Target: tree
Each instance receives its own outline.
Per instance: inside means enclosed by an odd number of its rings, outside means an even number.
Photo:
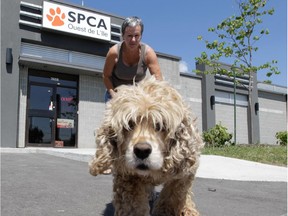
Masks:
[[[195,58],[198,64],[204,64],[212,68],[210,71],[205,71],[205,73],[226,75],[229,77],[234,77],[234,83],[235,81],[235,76],[239,76],[248,75],[249,79],[248,92],[248,106],[251,114],[252,112],[251,92],[253,91],[252,84],[254,74],[259,71],[266,70],[266,76],[270,77],[273,74],[280,74],[277,67],[276,68],[277,61],[273,60],[270,62],[263,63],[262,65],[256,66],[253,63],[253,56],[259,50],[255,45],[263,36],[269,34],[269,29],[261,29],[257,28],[262,22],[261,16],[274,14],[274,9],[264,10],[267,0],[240,0],[237,2],[239,9],[239,14],[231,16],[223,21],[214,28],[209,28],[208,31],[215,33],[218,37],[219,41],[217,40],[210,42],[206,40],[205,43],[208,50],[214,50],[215,52],[209,55],[205,52],[202,52],[200,57]],[[230,69],[221,68],[220,58],[227,58],[233,61]],[[198,36],[197,40],[203,40],[202,36]],[[196,73],[202,72],[196,70]],[[254,127],[251,124],[250,127]]]

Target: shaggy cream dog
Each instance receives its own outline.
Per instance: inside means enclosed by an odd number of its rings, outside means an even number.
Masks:
[[[117,216],[145,216],[150,215],[149,196],[153,190],[154,186],[163,184],[163,188],[156,202],[152,211],[152,215],[159,216],[191,216],[199,215],[192,200],[192,183],[195,177],[199,162],[200,151],[203,146],[203,143],[197,130],[193,119],[189,109],[183,101],[179,93],[165,81],[158,81],[152,77],[132,86],[122,86],[118,87],[116,95],[107,105],[104,121],[102,125],[97,131],[96,140],[97,148],[95,156],[89,165],[91,174],[95,176],[102,173],[111,166],[113,166],[114,188],[113,186],[115,214]]]

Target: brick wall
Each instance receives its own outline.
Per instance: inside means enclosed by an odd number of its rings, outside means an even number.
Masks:
[[[191,110],[194,116],[197,120],[196,122],[198,127],[199,131],[202,131],[202,97],[201,82],[202,80],[193,76],[181,76],[181,86],[180,91],[183,98],[191,108]]]
[[[95,144],[94,131],[100,124],[103,119],[103,113],[105,109],[104,98],[104,92],[105,90],[102,78],[100,76],[80,75],[79,78],[79,105],[78,112],[79,110],[78,121],[78,148],[95,148]]]

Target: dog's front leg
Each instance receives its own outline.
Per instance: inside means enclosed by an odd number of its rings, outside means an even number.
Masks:
[[[164,184],[164,186],[157,200],[152,213],[153,216],[199,216],[199,214],[195,207],[195,205],[192,199],[192,182],[194,178],[192,175],[188,177],[183,177],[183,178],[170,181]]]
[[[114,200],[115,216],[150,216],[149,198],[150,192],[154,188],[150,185],[146,184],[141,181],[141,179],[134,176],[130,176],[116,175],[114,178],[114,184],[113,188],[114,196]]]

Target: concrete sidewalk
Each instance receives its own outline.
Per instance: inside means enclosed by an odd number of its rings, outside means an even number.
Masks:
[[[206,155],[202,155],[200,161],[200,166],[197,173],[197,177],[213,179],[237,180],[240,181],[259,181],[282,182],[287,182],[287,167],[274,166],[265,164],[242,160],[237,159],[218,156]],[[47,154],[79,161],[88,162],[92,157],[95,153],[95,149],[77,149],[55,148],[0,148],[0,153],[40,153]]]

